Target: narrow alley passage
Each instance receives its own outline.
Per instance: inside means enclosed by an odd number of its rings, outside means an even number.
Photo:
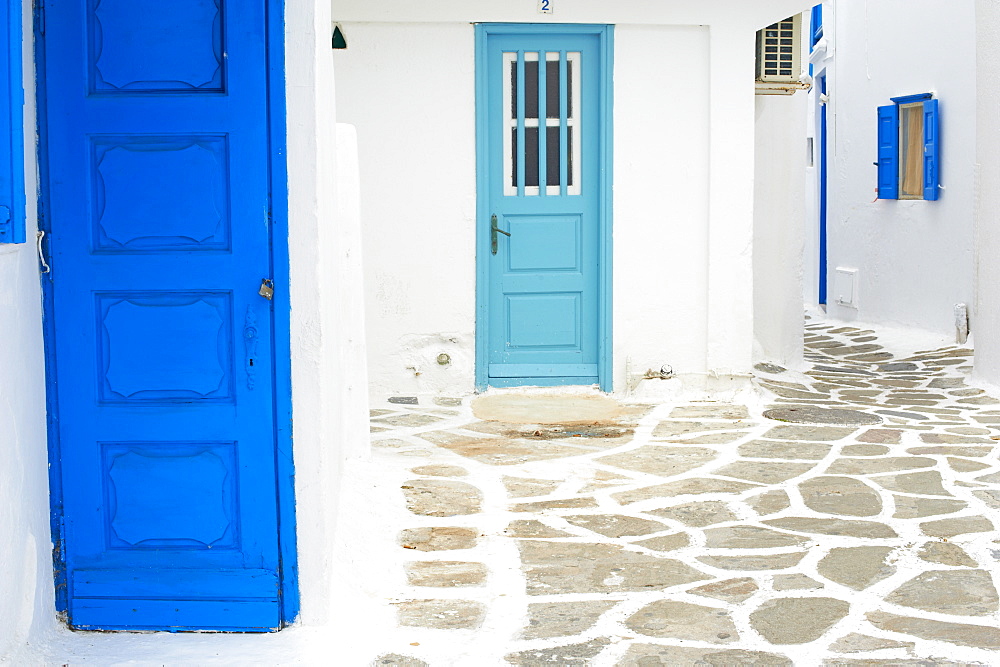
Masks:
[[[372,410],[372,460],[352,463],[346,474],[344,498],[354,498],[341,523],[346,589],[353,591],[350,614],[360,631],[350,653],[369,664],[442,667],[448,665],[952,665],[1000,663],[1000,618],[997,593],[1000,511],[1000,400],[968,384],[970,348],[950,346],[920,351],[889,350],[872,331],[814,321],[807,325],[807,373],[759,364],[754,390],[727,402],[703,399],[660,405],[618,403],[597,393],[492,393],[476,399],[396,397]]]

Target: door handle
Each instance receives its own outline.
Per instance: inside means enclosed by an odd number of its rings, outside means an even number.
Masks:
[[[43,241],[46,233],[43,229],[36,232],[36,249],[39,261],[43,269],[41,272],[43,274],[50,273],[51,269],[45,259],[43,248]]]
[[[493,255],[496,255],[498,250],[498,233],[503,234],[508,237],[512,236],[509,232],[499,229],[497,223],[497,217],[495,214],[491,216],[491,251]]]

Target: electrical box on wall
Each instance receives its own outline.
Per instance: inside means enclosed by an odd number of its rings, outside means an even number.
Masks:
[[[854,268],[837,267],[834,272],[833,281],[833,296],[836,304],[844,307],[857,308],[857,276],[858,270]]]

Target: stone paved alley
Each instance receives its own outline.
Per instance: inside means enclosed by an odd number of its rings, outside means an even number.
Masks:
[[[648,405],[616,402],[599,394],[488,394],[477,399],[397,397],[372,409],[373,458],[349,473],[350,492],[362,494],[364,511],[344,528],[358,539],[349,546],[358,590],[370,599],[367,637],[354,647],[380,665],[933,665],[1000,664],[1000,626],[997,590],[1000,512],[1000,400],[966,383],[971,349],[954,347],[891,354],[872,331],[815,322],[807,326],[806,374],[760,364],[753,391],[734,401],[701,400]]]

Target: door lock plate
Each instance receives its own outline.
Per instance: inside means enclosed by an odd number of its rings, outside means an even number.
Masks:
[[[498,249],[498,233],[509,237],[511,236],[510,232],[505,231],[498,228],[497,217],[495,214],[491,216],[491,253],[496,256]]]

